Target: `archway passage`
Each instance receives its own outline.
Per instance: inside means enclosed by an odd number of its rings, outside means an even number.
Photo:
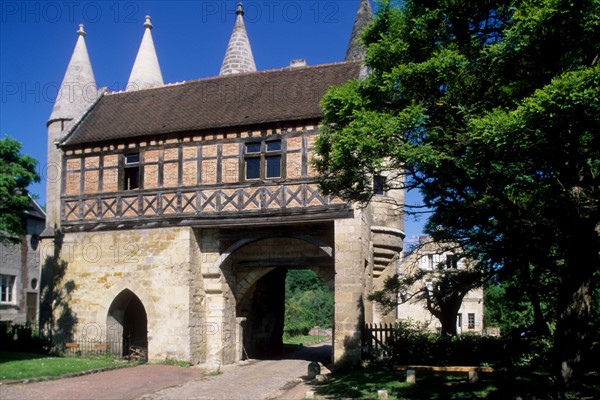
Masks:
[[[246,297],[245,310],[246,320],[244,326],[244,347],[248,357],[256,359],[272,358],[281,355],[283,350],[283,338],[285,299],[285,282],[286,270],[282,268],[276,268],[258,280]]]
[[[238,315],[243,315],[243,341],[244,353],[243,358],[264,359],[278,358],[303,345],[315,344],[319,339],[317,335],[330,336],[333,319],[333,290],[315,272],[307,268],[303,269],[276,267],[265,274],[250,288],[238,306]],[[318,335],[312,328],[318,326],[323,329]],[[286,340],[291,343],[285,344]]]
[[[132,291],[125,289],[120,294],[115,297],[109,309],[107,317],[107,341],[110,347],[112,354],[133,358],[147,358],[148,343],[147,328],[147,316],[145,308],[140,300]]]
[[[285,309],[285,279],[289,270],[313,270],[330,288],[334,285],[335,271],[331,245],[333,241],[332,232],[325,223],[317,226],[305,226],[306,230],[301,230],[299,225],[288,231],[282,229],[277,232],[262,230],[252,232],[237,230],[221,232],[221,236],[228,239],[226,250],[227,257],[218,265],[224,274],[231,291],[231,299],[235,306],[235,314],[225,314],[231,326],[235,326],[234,335],[228,336],[227,356],[237,360],[250,358],[267,359],[279,358],[283,351],[283,333]],[[311,232],[319,232],[310,236]]]

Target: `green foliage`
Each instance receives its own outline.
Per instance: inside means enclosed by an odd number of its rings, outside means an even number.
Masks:
[[[17,243],[20,239],[19,237],[25,233],[23,221],[23,214],[29,208],[30,202],[27,187],[33,182],[39,182],[39,177],[36,171],[37,160],[27,155],[20,154],[21,147],[21,143],[9,137],[0,138],[0,231],[8,235],[0,235],[0,242]]]
[[[533,281],[530,276],[523,277],[522,274],[516,274],[499,282],[493,281],[484,290],[484,327],[499,327],[501,334],[506,335],[517,330],[524,330],[533,331],[536,335],[549,337],[556,327],[553,321],[556,310],[554,298],[556,286],[541,277]],[[518,272],[527,272],[523,269]]]
[[[597,0],[565,1],[500,0],[481,2],[439,0],[431,2],[404,1],[397,7],[384,0],[376,17],[363,36],[367,49],[366,63],[372,73],[364,80],[352,82],[327,94],[323,101],[326,128],[317,142],[318,160],[314,163],[323,176],[322,189],[352,200],[367,201],[372,194],[371,175],[381,170],[400,171],[391,186],[419,189],[432,213],[425,230],[435,240],[459,243],[470,259],[476,260],[481,274],[499,273],[499,283],[514,275],[524,279],[507,286],[507,293],[524,293],[533,308],[535,324],[555,329],[557,360],[555,366],[566,386],[583,371],[578,365],[596,336],[589,324],[594,275],[600,269],[598,223],[600,219],[600,68],[600,4]],[[543,283],[538,289],[531,289],[536,277]],[[543,306],[553,295],[554,299],[545,312]],[[544,321],[552,311],[552,321]]]
[[[315,326],[319,326],[323,328],[331,327],[333,319],[333,292],[321,279],[317,274],[310,270],[289,270],[286,279],[286,304],[285,309],[284,332],[284,336],[292,336],[307,335],[310,329]]]

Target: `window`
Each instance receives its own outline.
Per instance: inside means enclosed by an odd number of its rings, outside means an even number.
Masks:
[[[35,234],[33,234],[30,239],[30,245],[33,251],[37,250],[39,243],[39,235]]]
[[[385,195],[385,189],[386,177],[379,175],[375,175],[373,181],[373,191],[375,195]]]
[[[434,269],[434,255],[430,254],[428,255],[427,256],[427,269],[432,270]]]
[[[426,281],[425,284],[427,291],[431,292],[432,290],[433,292],[433,282],[431,281]]]
[[[436,259],[433,254],[428,254],[423,256],[422,256],[420,260],[420,266],[422,269],[429,270],[433,270],[435,266],[436,262]]]
[[[123,190],[132,190],[140,188],[140,154],[138,153],[126,154],[124,158],[123,179]]]
[[[457,316],[457,327],[458,329],[462,328],[462,324],[463,322],[462,317],[462,313],[458,313]]]
[[[475,329],[475,314],[473,313],[469,313],[468,316],[468,329]]]
[[[454,255],[447,255],[446,258],[446,268],[451,269],[457,269],[458,267],[458,256]]]
[[[408,293],[405,289],[403,289],[399,291],[400,296],[400,301],[403,303],[407,301],[407,297]]]
[[[0,296],[0,303],[7,303],[14,304],[16,300],[15,297],[15,283],[16,279],[15,276],[4,275],[0,275],[0,283],[1,287]]]
[[[245,144],[245,179],[250,180],[261,179],[273,179],[282,177],[282,145],[281,140],[270,140],[272,141],[249,142]]]

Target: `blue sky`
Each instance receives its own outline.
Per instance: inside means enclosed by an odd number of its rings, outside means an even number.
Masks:
[[[1,0],[0,5],[0,136],[12,136],[23,143],[23,151],[39,160],[42,177],[46,158],[46,123],[77,38],[76,32],[80,23],[85,25],[87,46],[98,86],[114,91],[125,88],[144,31],[143,24],[145,15],[151,15],[154,28],[152,33],[165,83],[172,83],[218,75],[235,19],[236,1],[111,1],[13,1]],[[311,65],[343,61],[360,0],[244,0],[245,22],[258,70],[286,67],[294,59],[304,58]],[[407,216],[406,227],[407,236],[419,235],[422,224]],[[39,197],[41,203],[45,203],[45,186],[43,182],[32,186],[31,191]]]

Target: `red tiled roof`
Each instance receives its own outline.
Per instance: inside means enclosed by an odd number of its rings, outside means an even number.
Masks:
[[[69,146],[107,141],[146,137],[173,133],[197,131],[287,121],[312,119],[323,117],[319,101],[328,88],[359,77],[360,62],[345,62],[343,63],[255,72],[204,79],[152,89],[128,92],[105,94],[75,128],[62,144]]]

